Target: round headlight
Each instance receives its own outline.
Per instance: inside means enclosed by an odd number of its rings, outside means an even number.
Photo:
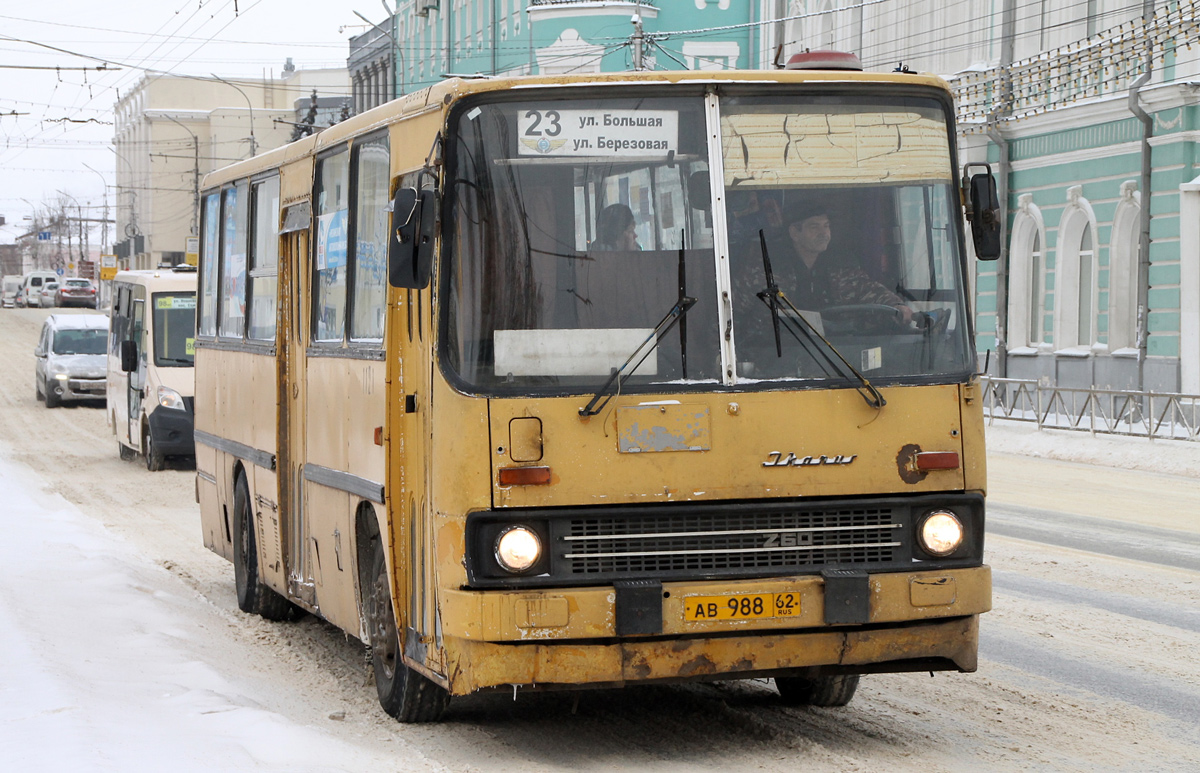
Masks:
[[[515,526],[507,529],[497,538],[495,552],[497,560],[504,569],[513,573],[520,573],[526,571],[536,564],[541,554],[541,546],[540,541],[534,532],[527,528],[519,526]]]
[[[964,533],[963,526],[955,514],[946,510],[937,510],[928,514],[923,521],[919,530],[919,538],[922,548],[931,555],[942,557],[948,556],[955,552],[962,544]]]

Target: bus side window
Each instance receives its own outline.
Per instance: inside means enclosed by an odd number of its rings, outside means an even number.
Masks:
[[[276,321],[278,286],[279,204],[280,179],[276,176],[253,185],[251,218],[249,299],[245,306],[249,311],[247,338],[259,340],[273,340],[276,335]]]
[[[390,170],[388,138],[385,134],[367,141],[356,143],[354,152],[355,176],[354,210],[352,221],[355,235],[349,240],[353,250],[351,273],[353,283],[350,301],[351,324],[350,337],[355,340],[382,341],[386,306],[389,191],[389,174]]]
[[[221,306],[219,333],[220,337],[241,338],[245,331],[245,318],[248,236],[249,232],[248,213],[248,183],[244,180],[224,191],[224,212],[220,286]]]
[[[197,334],[203,336],[216,336],[219,243],[220,239],[220,192],[211,192],[203,198],[203,221],[200,275],[200,306]]]
[[[349,152],[344,149],[319,160],[316,176],[316,237],[313,242],[313,259],[312,308],[313,316],[312,337],[315,342],[340,343],[344,340],[345,324],[348,245],[349,187]]]

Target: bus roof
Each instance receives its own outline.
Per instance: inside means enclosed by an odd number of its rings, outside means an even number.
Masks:
[[[445,107],[469,95],[496,91],[593,85],[615,86],[634,84],[719,83],[761,84],[840,83],[896,84],[938,89],[949,95],[949,85],[940,77],[930,74],[864,72],[840,70],[723,70],[719,71],[671,71],[599,73],[584,75],[549,75],[469,78],[451,78],[378,106],[309,136],[246,160],[240,161],[209,173],[204,179],[202,188],[207,189],[237,179],[245,178],[339,144],[348,138],[389,125],[405,117]]]
[[[114,278],[115,282],[141,285],[146,286],[150,292],[177,290],[197,290],[197,272],[193,270],[189,271],[176,271],[169,269],[148,269],[146,270],[126,270],[118,271]]]

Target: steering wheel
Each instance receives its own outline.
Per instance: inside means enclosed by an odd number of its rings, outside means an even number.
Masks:
[[[903,313],[898,308],[884,304],[863,303],[827,307],[819,312],[827,334],[893,334],[911,331],[904,320]]]

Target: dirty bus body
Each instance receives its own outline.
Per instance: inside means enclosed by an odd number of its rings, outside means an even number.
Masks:
[[[787,700],[837,706],[849,700],[860,673],[976,669],[977,617],[990,607],[990,570],[982,563],[985,477],[982,421],[966,301],[963,212],[956,179],[951,105],[944,82],[922,76],[779,71],[747,73],[667,73],[450,81],[390,103],[294,144],[210,175],[205,184],[196,366],[197,486],[206,545],[233,561],[240,607],[282,620],[299,606],[371,644],[381,704],[405,722],[437,719],[451,697],[476,691],[772,676]],[[871,290],[818,308],[800,289],[794,217],[817,205],[829,219],[829,256],[860,269],[836,281]]]

